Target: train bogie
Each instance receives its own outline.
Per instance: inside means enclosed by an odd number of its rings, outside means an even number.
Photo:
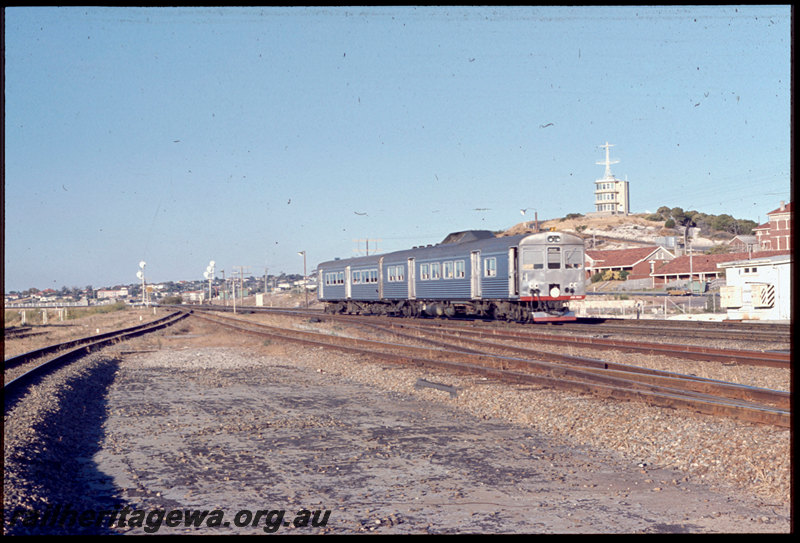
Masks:
[[[484,230],[458,236],[451,234],[446,240],[462,238],[458,241],[386,254],[326,262],[318,266],[318,294],[320,301],[327,302],[326,310],[336,312],[416,316],[449,317],[464,315],[529,322],[575,319],[568,307],[569,300],[583,299],[585,294],[583,274],[584,255],[582,239],[571,234],[550,232],[497,238]]]

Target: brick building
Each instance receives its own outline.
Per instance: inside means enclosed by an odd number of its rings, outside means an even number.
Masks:
[[[744,253],[711,254],[696,254],[680,256],[664,264],[655,270],[652,275],[654,286],[665,285],[674,281],[687,281],[692,280],[709,281],[726,276],[723,268],[718,265],[731,262],[748,260],[751,255],[745,251]],[[762,251],[758,253],[759,259],[775,255],[783,255],[790,254],[790,250],[780,251]]]
[[[585,266],[587,279],[598,272],[613,271],[628,271],[628,280],[650,278],[652,273],[664,263],[676,258],[671,252],[662,247],[657,246],[611,250],[585,250]]]
[[[754,232],[757,238],[759,247],[762,251],[789,250],[792,248],[791,230],[792,214],[792,202],[786,204],[782,201],[780,207],[768,213],[768,222],[755,228]]]

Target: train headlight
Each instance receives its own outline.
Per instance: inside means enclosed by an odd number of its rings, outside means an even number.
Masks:
[[[550,290],[550,296],[554,298],[558,297],[560,294],[560,290],[558,286],[553,286]]]

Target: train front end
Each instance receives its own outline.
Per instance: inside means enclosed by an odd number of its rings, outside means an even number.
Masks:
[[[576,321],[575,312],[570,310],[569,302],[585,298],[584,257],[584,243],[580,237],[562,232],[549,231],[533,234],[522,239],[519,245],[519,288],[520,302],[527,303],[532,322]]]

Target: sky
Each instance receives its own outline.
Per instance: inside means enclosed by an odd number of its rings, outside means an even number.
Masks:
[[[506,7],[247,7],[231,8],[17,7],[4,9],[5,68],[4,291],[136,284],[140,261],[148,283],[200,279],[213,259],[217,276],[303,273],[303,250],[309,274],[322,261],[365,254],[368,239],[370,254],[441,242],[448,233],[472,229],[504,230],[520,222],[594,211],[594,182],[604,176],[604,143],[611,143],[612,174],[629,181],[631,211],[642,214],[666,206],[765,222],[768,213],[790,198],[791,7],[787,5],[746,6]]]

